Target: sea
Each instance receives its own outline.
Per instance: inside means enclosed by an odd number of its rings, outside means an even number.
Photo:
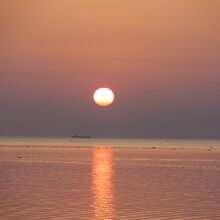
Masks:
[[[104,147],[126,148],[124,147],[133,148],[191,148],[205,148],[203,147],[212,148],[216,148],[220,147],[220,140],[209,139],[203,140],[205,139],[153,139],[147,138],[149,139],[143,138],[80,138],[58,137],[0,137],[0,145],[22,145],[29,146],[27,145],[36,146],[57,146],[80,147],[99,147],[106,146]]]
[[[154,220],[220,220],[220,150],[220,140],[161,139],[95,138],[88,139],[60,138],[31,138],[5,137],[0,139],[0,220],[40,220],[44,219],[63,220]],[[22,147],[13,147],[18,145]]]

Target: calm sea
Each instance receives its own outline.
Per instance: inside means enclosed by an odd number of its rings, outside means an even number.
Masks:
[[[89,139],[71,138],[40,138],[33,137],[35,138],[25,137],[0,137],[0,145],[33,145],[57,146],[90,147],[104,146],[117,147],[130,147],[153,148],[151,147],[160,148],[170,148],[177,147],[175,148],[194,147],[220,147],[220,140],[210,140],[188,139],[143,139],[121,138],[93,138]]]
[[[44,219],[65,220],[75,219],[80,220],[157,220],[220,220],[220,151],[215,149],[220,146],[220,141],[211,140],[137,139],[94,139],[46,138],[0,138],[0,146],[8,144],[26,146],[36,145],[41,147],[0,147],[0,220],[40,220]],[[204,150],[136,150],[122,150],[123,147],[154,147],[158,148],[183,147],[187,149],[187,147],[200,148]],[[92,149],[71,149],[71,146],[88,146]],[[207,147],[213,147],[215,151],[208,152]],[[47,146],[70,146],[64,147],[43,147]],[[121,147],[121,149],[114,150],[114,147]],[[111,147],[98,147],[96,146],[113,146]]]

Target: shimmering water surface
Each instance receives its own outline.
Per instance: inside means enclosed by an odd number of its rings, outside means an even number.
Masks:
[[[0,220],[10,220],[79,219],[105,220],[122,219],[157,219],[162,220],[167,219],[220,219],[220,151],[215,143],[202,143],[204,148],[198,149],[197,147],[187,148],[163,148],[159,145],[155,148],[117,148],[100,145],[94,145],[89,148],[63,147],[53,143],[50,147],[46,147],[47,143],[42,146],[34,145],[26,140],[25,144],[16,146],[17,142],[7,146],[6,142],[0,144]],[[168,144],[173,140],[162,142]],[[184,142],[179,144],[184,147]]]
[[[0,145],[31,145],[40,146],[38,145],[45,146],[56,146],[89,147],[98,146],[121,147],[156,147],[160,148],[183,147],[220,147],[220,140],[210,140],[188,139],[150,139],[116,138],[88,138],[83,139],[79,138],[30,138],[13,137],[15,138],[9,137],[0,137]]]

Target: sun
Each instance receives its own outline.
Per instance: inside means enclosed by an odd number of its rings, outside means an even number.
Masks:
[[[108,88],[100,88],[96,90],[93,96],[95,103],[101,106],[107,106],[113,103],[114,99],[114,93]]]

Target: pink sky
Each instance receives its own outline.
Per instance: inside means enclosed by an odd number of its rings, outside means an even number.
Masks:
[[[164,136],[185,137],[219,137],[220,123],[220,28],[220,2],[216,0],[150,0],[113,0],[109,1],[93,0],[31,0],[6,0],[0,2],[0,101],[1,105],[0,114],[0,135],[66,135],[73,129],[99,136],[151,136],[160,137]],[[92,98],[94,90],[102,86],[111,87],[115,92],[116,102],[110,107],[104,109],[94,105]]]

